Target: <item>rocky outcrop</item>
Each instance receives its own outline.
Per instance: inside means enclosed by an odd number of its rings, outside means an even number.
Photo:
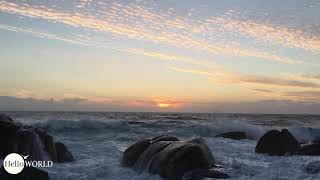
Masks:
[[[58,163],[74,161],[72,155],[68,149],[62,143],[58,143],[54,142],[53,137],[47,133],[43,130],[29,126],[23,125],[19,123],[15,123],[11,118],[5,115],[0,114],[0,158],[2,159],[8,154],[14,152],[24,155],[29,155],[29,160],[51,160]],[[59,147],[57,149],[57,143]],[[59,153],[59,158],[57,157]]]
[[[220,137],[227,138],[231,139],[236,140],[246,139],[247,137],[246,133],[241,131],[236,131],[232,132],[229,132],[216,135],[215,137]]]
[[[10,174],[5,171],[3,167],[0,170],[0,179],[3,180],[48,180],[50,179],[48,173],[42,170],[32,167],[25,167],[19,174],[13,175]]]
[[[259,140],[256,146],[255,151],[257,153],[266,153],[270,155],[278,155],[276,156],[290,155],[294,154],[298,152],[300,148],[300,145],[296,138],[286,129],[282,129],[281,132],[277,130],[271,130],[264,134]]]
[[[214,163],[214,159],[212,154],[205,141],[201,138],[195,139],[188,141],[178,141],[178,139],[174,137],[166,136],[162,136],[151,139],[146,139],[139,141],[128,148],[123,154],[122,163],[124,166],[131,167],[138,172],[141,172],[147,169],[150,173],[159,175],[163,177],[167,180],[177,180],[182,179],[185,173],[196,170],[203,170],[206,174],[211,174],[204,170],[208,170],[213,167]],[[200,177],[201,173],[199,171],[198,175],[194,174],[195,177],[198,176]]]

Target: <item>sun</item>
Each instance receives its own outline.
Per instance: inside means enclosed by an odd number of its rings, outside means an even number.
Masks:
[[[172,104],[168,103],[158,103],[157,106],[161,108],[167,108],[172,106]]]

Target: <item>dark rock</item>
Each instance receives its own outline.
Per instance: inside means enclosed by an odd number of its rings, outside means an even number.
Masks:
[[[277,130],[271,130],[264,134],[259,140],[255,149],[256,154],[257,153],[266,153],[270,155],[276,155],[281,156],[287,154],[291,155],[296,153],[300,149],[300,145],[296,139],[288,130],[284,129],[281,132]]]
[[[3,116],[2,117],[0,121],[0,157],[1,159],[5,157],[7,154],[12,153],[16,149],[15,147],[16,135],[19,130],[21,127],[16,125],[11,121],[6,118],[2,118],[6,116],[1,115]]]
[[[320,161],[313,161],[315,162],[311,162],[306,166],[305,171],[310,174],[315,174],[320,173]]]
[[[70,151],[68,151],[67,147],[62,143],[61,142],[57,142],[56,144],[55,142],[55,146],[57,155],[57,160],[59,163],[68,162],[73,162],[74,160],[73,156]]]
[[[122,166],[129,167],[133,166],[136,161],[139,157],[151,144],[151,139],[146,139],[139,141],[132,145],[128,148],[127,148],[123,154],[123,156],[121,164]]]
[[[52,160],[53,162],[68,162],[73,161],[72,155],[62,143],[59,143],[59,149],[56,149],[56,144],[53,139],[53,137],[48,134],[43,130],[29,126],[20,124],[21,123],[15,123],[10,117],[0,114],[0,158],[2,159],[8,154],[14,152],[18,153],[22,155],[29,155],[29,160]],[[57,154],[59,150],[60,156],[60,161],[58,159]]]
[[[161,136],[156,137],[150,140],[152,141],[150,142],[154,143],[162,141],[179,141],[179,139],[175,137],[171,136],[163,135]]]
[[[183,142],[173,142],[157,154],[152,160],[149,168],[149,172],[154,174],[158,174],[168,180],[174,180],[181,179],[184,173],[196,169],[207,169],[211,167],[214,163],[214,159],[208,147],[203,139],[194,139],[194,140]]]
[[[227,138],[231,139],[236,140],[246,139],[247,137],[245,132],[237,131],[233,131],[235,132],[229,132],[216,135],[215,137],[220,137]]]
[[[134,166],[134,169],[138,172],[140,173],[147,168],[148,165],[154,156],[166,147],[172,143],[172,141],[161,141],[159,142],[153,143],[149,148],[142,153],[136,162]]]
[[[41,140],[44,147],[44,150],[49,153],[50,156],[52,161],[54,162],[58,162],[57,153],[56,147],[52,136],[48,135],[45,131],[37,128],[36,130],[35,128],[35,131],[38,135]]]
[[[27,129],[20,129],[17,133],[16,138],[17,136],[16,143],[17,149],[16,149],[19,154],[24,155],[29,155],[28,159],[31,160],[49,160],[45,158],[49,157],[48,156],[44,150],[42,143],[38,136],[34,131]]]
[[[12,122],[13,123],[14,122],[13,119],[8,116],[7,116],[4,114],[0,114],[0,121],[7,122]]]
[[[22,172],[18,173],[20,174],[12,175],[10,174],[5,171],[3,167],[0,170],[0,179],[3,180],[48,180],[50,179],[48,173],[42,170],[32,167],[25,167]]]
[[[230,176],[224,172],[213,169],[198,169],[193,171],[192,170],[191,174],[186,177],[187,180],[200,180],[210,178],[216,178],[223,179],[230,178]]]
[[[307,144],[309,145],[305,145],[301,147],[301,148],[298,152],[299,155],[304,155],[315,156],[319,156],[320,154],[320,144]]]

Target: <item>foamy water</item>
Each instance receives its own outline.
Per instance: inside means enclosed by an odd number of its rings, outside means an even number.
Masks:
[[[319,157],[305,156],[289,156],[277,157],[254,153],[255,146],[259,137],[268,130],[274,128],[287,128],[301,141],[305,141],[320,138],[320,116],[296,115],[266,115],[212,114],[178,114],[144,113],[33,113],[21,112],[19,113],[7,113],[17,121],[46,129],[57,140],[62,142],[67,145],[74,155],[76,162],[59,164],[54,164],[54,167],[43,169],[49,172],[50,178],[54,180],[64,180],[68,179],[85,180],[103,179],[122,180],[134,179],[135,180],[152,180],[163,179],[157,176],[146,173],[138,174],[129,169],[121,167],[119,162],[122,153],[129,145],[142,138],[156,136],[162,134],[174,135],[183,140],[198,137],[203,137],[207,142],[218,164],[226,168],[232,179],[271,179],[275,180],[296,179],[320,179],[320,174],[306,174],[305,169],[307,164],[320,159]],[[239,141],[221,138],[214,138],[215,134],[235,130],[245,131],[248,135],[249,139]]]

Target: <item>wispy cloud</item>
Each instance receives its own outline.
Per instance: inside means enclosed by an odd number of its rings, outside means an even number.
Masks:
[[[247,75],[233,72],[229,71],[213,72],[201,70],[190,69],[186,69],[174,67],[170,67],[171,70],[182,72],[200,75],[203,75],[213,80],[224,83],[248,83],[265,85],[278,86],[300,87],[303,88],[320,88],[320,83],[316,83],[307,81],[294,80],[286,78],[280,77],[271,77],[259,75]]]
[[[284,45],[315,51],[319,51],[319,40],[314,38],[309,38],[293,30],[280,27],[274,27],[269,24],[261,24],[249,21],[240,21],[222,17],[218,18],[198,19],[189,14],[187,18],[174,15],[170,12],[159,12],[155,13],[154,7],[138,5],[134,3],[122,4],[115,2],[112,3],[101,1],[94,2],[101,7],[93,13],[85,8],[83,2],[75,5],[75,9],[72,13],[65,10],[61,10],[61,7],[56,7],[45,5],[28,4],[27,2],[12,2],[0,1],[0,11],[36,19],[62,23],[68,26],[86,28],[92,30],[101,32],[107,35],[112,33],[113,37],[131,39],[142,41],[146,41],[158,44],[163,44],[180,48],[189,48],[203,50],[213,54],[219,54],[229,56],[252,57],[263,60],[267,60],[293,64],[296,63],[301,63],[301,61],[261,50],[257,50],[253,48],[243,48],[233,43],[233,39],[227,40],[219,36],[220,33],[225,33],[234,34],[239,31],[243,34],[268,43],[275,41]]]

